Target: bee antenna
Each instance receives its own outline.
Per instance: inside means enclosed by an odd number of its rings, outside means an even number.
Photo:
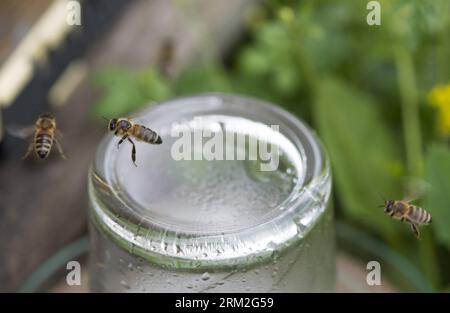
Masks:
[[[383,203],[377,206],[377,208],[384,208],[385,206],[385,204],[387,200],[383,197],[381,195],[378,191],[377,194],[380,199]]]

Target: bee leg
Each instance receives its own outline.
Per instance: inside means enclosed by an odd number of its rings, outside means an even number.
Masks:
[[[136,160],[136,150],[134,142],[129,138],[127,138],[128,140],[132,145],[132,160],[135,166],[137,167]]]
[[[419,229],[417,225],[413,223],[411,223],[411,228],[417,238],[420,239],[420,233]]]
[[[117,149],[119,149],[119,147],[128,136],[126,133],[119,141],[117,145]]]
[[[67,159],[67,158],[64,153],[61,145],[57,139],[55,137],[54,140],[59,153],[64,161],[65,160]]]
[[[34,143],[35,142],[31,141],[28,147],[26,152],[22,158],[22,160],[26,159],[30,154],[33,150]]]
[[[405,218],[403,217],[399,220],[402,222],[406,221],[405,220]]]

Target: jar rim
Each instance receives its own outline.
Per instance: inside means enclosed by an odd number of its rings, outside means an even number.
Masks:
[[[105,170],[105,151],[112,139],[109,135],[104,138],[97,151],[96,160],[90,171],[89,192],[92,219],[95,226],[101,229],[117,244],[131,253],[141,257],[153,263],[168,267],[204,270],[212,270],[223,267],[238,267],[243,264],[266,261],[291,244],[300,240],[306,236],[326,210],[331,188],[331,177],[328,159],[319,140],[308,126],[290,113],[271,103],[250,97],[220,93],[206,93],[187,97],[176,98],[143,110],[135,116],[164,115],[176,110],[181,117],[184,110],[190,111],[200,103],[209,104],[201,108],[202,112],[210,110],[214,111],[221,107],[233,105],[239,117],[239,111],[257,110],[258,114],[275,118],[284,123],[283,132],[290,132],[290,140],[294,139],[294,145],[305,154],[305,177],[297,183],[302,185],[292,191],[282,204],[285,207],[263,222],[238,230],[196,234],[194,233],[173,231],[168,227],[142,217],[134,210],[118,195],[112,192],[113,197],[105,201],[105,190],[111,189],[106,178],[102,176]],[[215,247],[224,244],[227,248],[218,255]],[[185,251],[189,250],[189,254],[180,254],[178,250]],[[184,249],[194,245],[196,249]],[[309,210],[304,209],[309,205]]]

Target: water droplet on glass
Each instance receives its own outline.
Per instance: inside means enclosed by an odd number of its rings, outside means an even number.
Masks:
[[[272,241],[271,241],[267,244],[267,248],[271,250],[274,250],[276,248],[276,244]]]
[[[304,234],[307,228],[307,226],[302,223],[302,219],[297,219],[293,221],[296,225],[297,229],[297,235],[301,237],[303,237]]]
[[[120,283],[124,288],[129,289],[131,288],[127,282],[123,280],[121,280]]]
[[[205,281],[210,279],[210,276],[208,272],[206,272],[202,274],[201,279]]]

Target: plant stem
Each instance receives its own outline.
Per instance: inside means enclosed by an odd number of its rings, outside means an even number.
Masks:
[[[443,13],[444,19],[443,24],[448,26],[447,27],[443,27],[440,33],[439,38],[440,38],[438,48],[437,46],[436,50],[438,54],[437,58],[439,66],[438,74],[438,80],[442,83],[446,83],[450,79],[450,75],[449,68],[450,67],[449,58],[450,44],[448,39],[450,34],[449,20],[450,8],[450,3],[445,1],[442,5],[441,9]]]
[[[311,61],[308,58],[302,46],[301,40],[297,38],[298,42],[295,51],[295,55],[298,65],[306,84],[308,90],[312,96],[315,96],[318,81],[316,72]]]
[[[438,289],[441,287],[441,281],[440,270],[437,253],[434,243],[433,236],[431,229],[424,229],[422,232],[420,246],[420,255],[424,272],[427,277],[428,277],[435,288]]]
[[[406,156],[408,175],[418,177],[423,176],[423,160],[422,143],[420,123],[418,103],[418,95],[417,91],[413,60],[411,55],[407,49],[403,46],[398,45],[394,48],[395,56],[395,62],[398,75],[398,82],[400,94],[403,124],[403,133],[405,144]],[[436,257],[436,253],[431,234],[425,231],[422,239],[419,245],[419,252],[423,271],[432,284],[436,287],[439,285],[440,278],[439,269],[439,264]]]
[[[407,167],[409,175],[414,176],[422,177],[423,169],[423,163],[422,142],[418,106],[418,100],[413,61],[409,52],[403,47],[397,46],[395,50],[395,59],[398,75],[398,81],[400,92],[401,103],[403,123],[403,132],[405,143]]]
[[[315,103],[317,95],[317,91],[320,78],[314,66],[312,61],[309,57],[304,48],[304,38],[303,31],[296,25],[291,24],[289,27],[290,36],[293,43],[294,61],[298,69],[301,74],[305,84],[306,88],[307,96],[309,96],[309,100],[311,103]],[[313,121],[315,125],[319,125],[318,118],[318,109],[316,105],[312,105],[310,113]],[[299,94],[300,98],[303,98],[304,95]],[[300,93],[303,91],[299,91]]]

